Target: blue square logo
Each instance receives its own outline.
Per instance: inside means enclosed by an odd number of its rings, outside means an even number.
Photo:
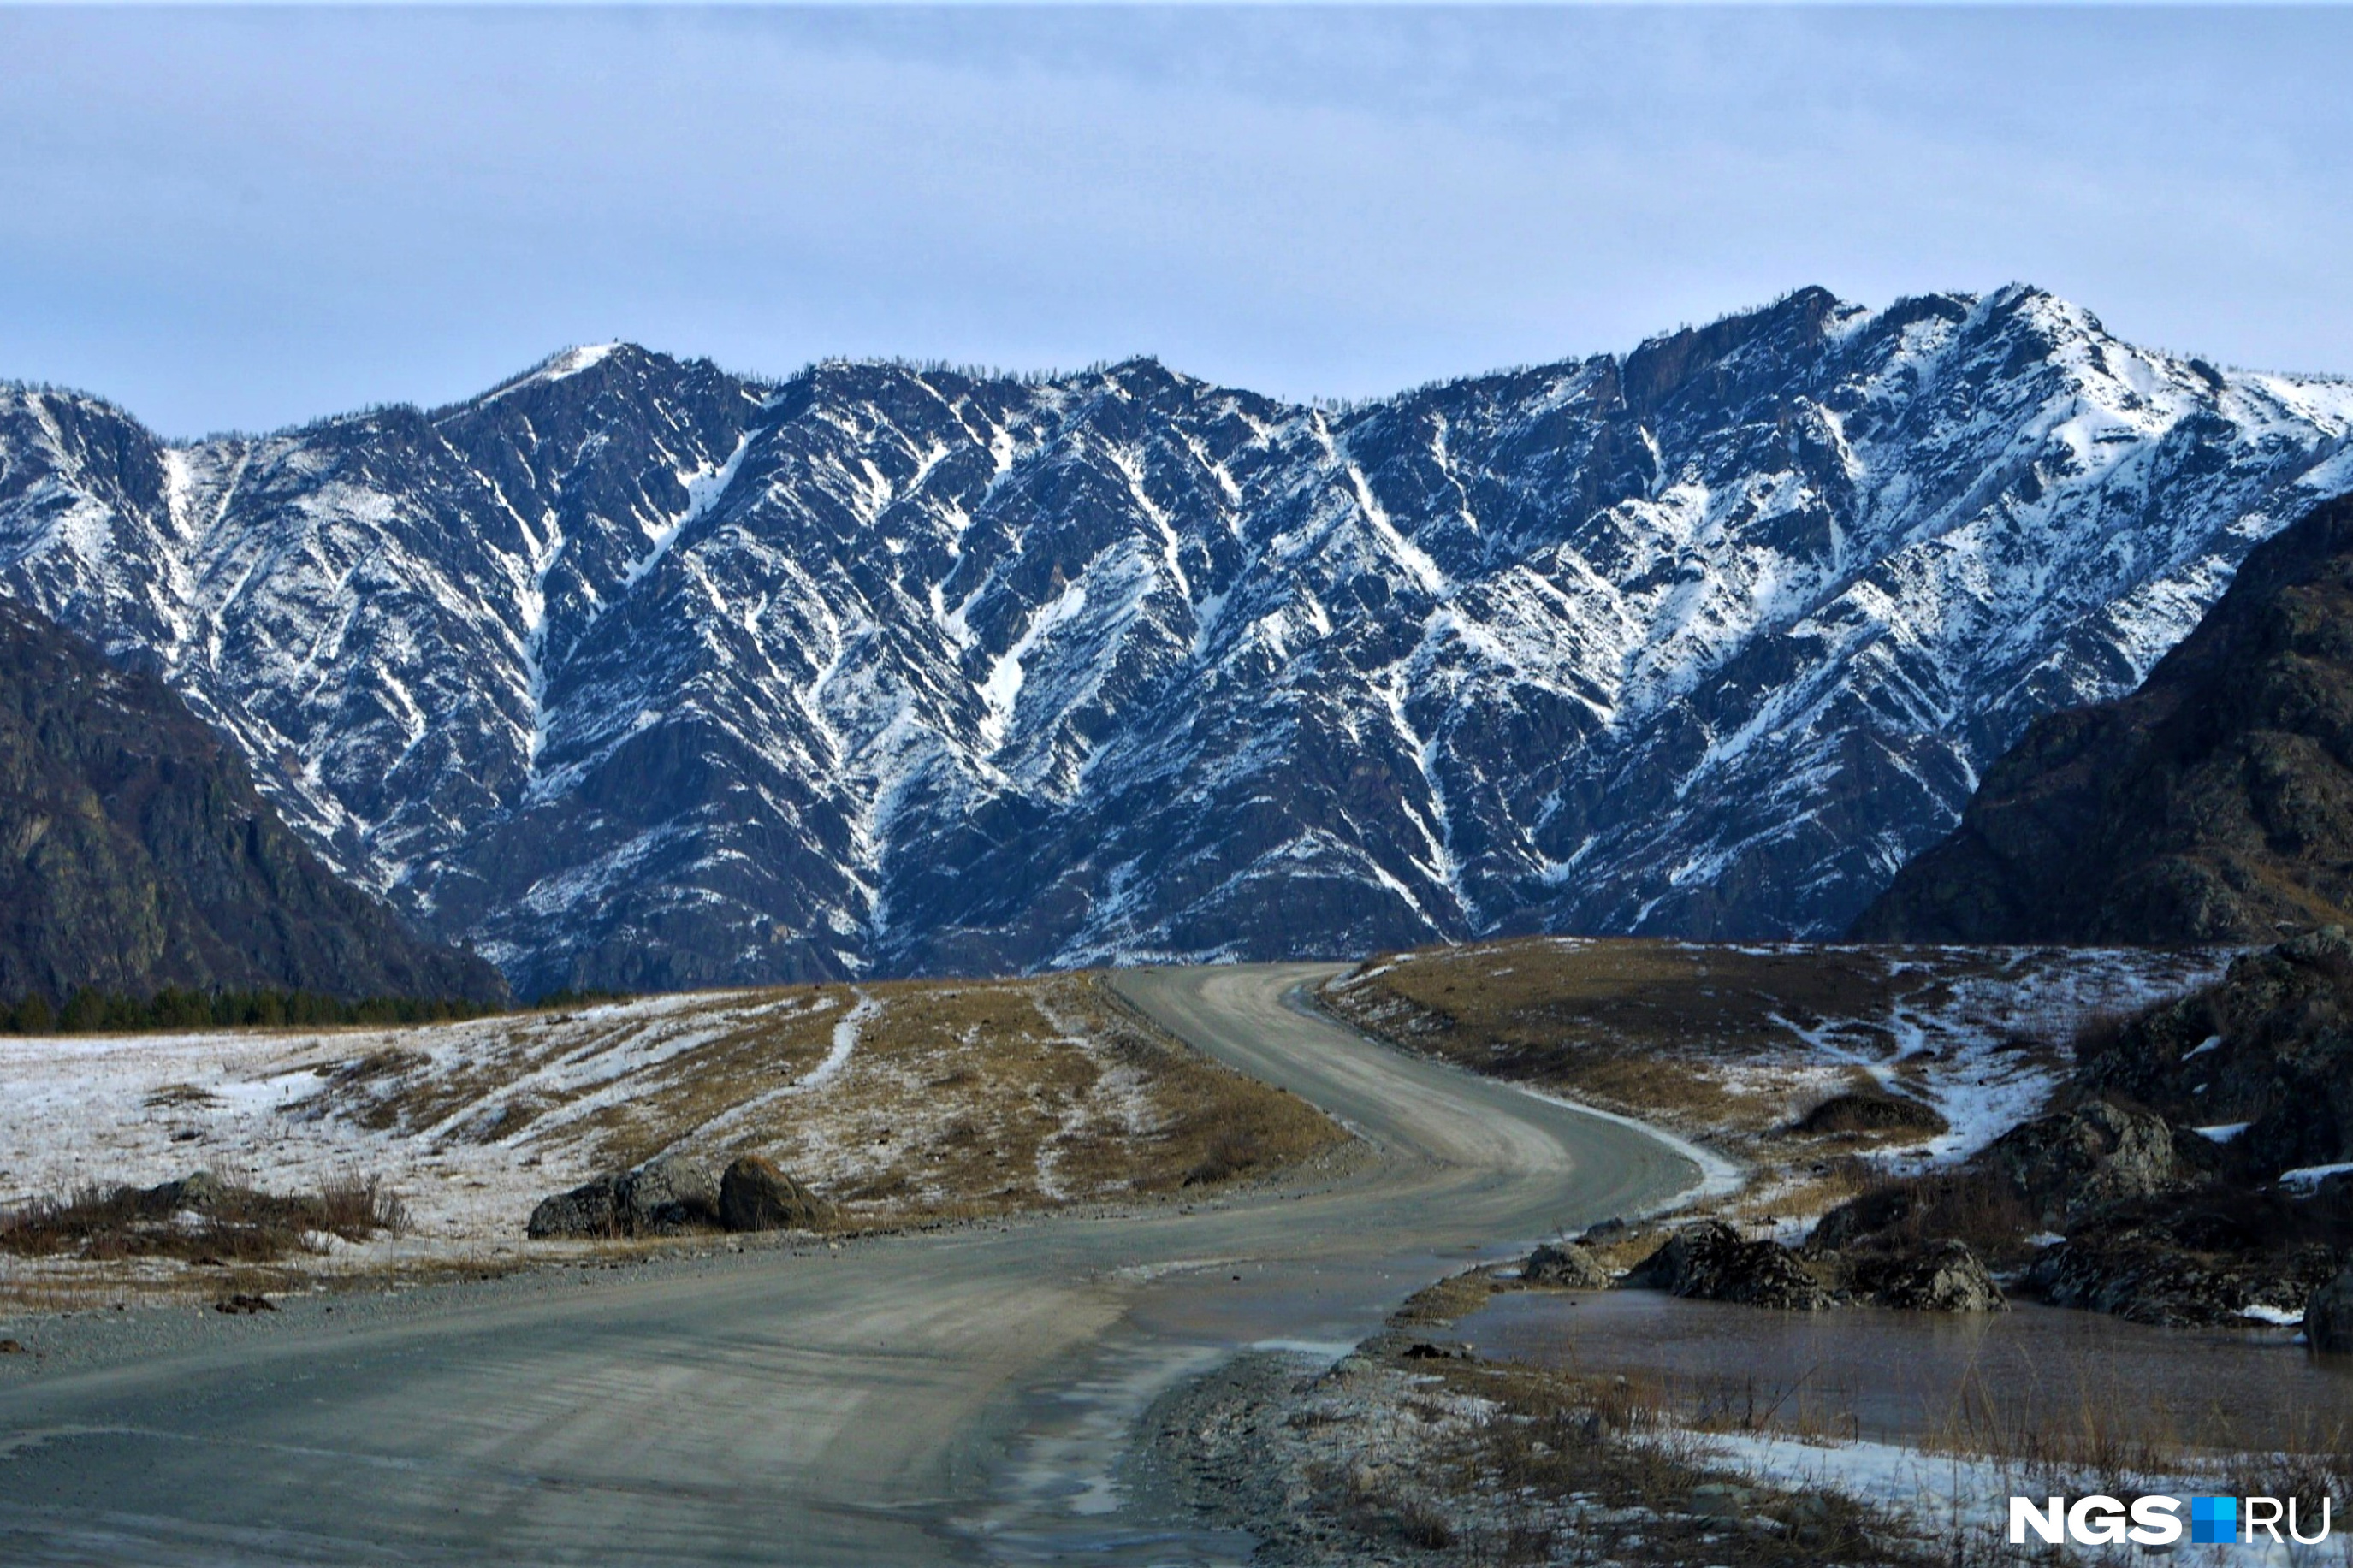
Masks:
[[[2196,1544],[2235,1544],[2238,1539],[2236,1498],[2200,1496],[2190,1499],[2190,1541]]]

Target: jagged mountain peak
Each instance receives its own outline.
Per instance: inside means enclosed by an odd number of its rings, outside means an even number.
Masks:
[[[1907,855],[1947,828],[1979,770],[2042,711],[2126,689],[2192,626],[2253,543],[2352,477],[2353,391],[2337,384],[2221,373],[2122,344],[2064,300],[2018,286],[1861,308],[1818,289],[1613,354],[1482,374],[1344,407],[1290,405],[1136,359],[1044,377],[838,359],[768,382],[626,344],[569,350],[463,404],[250,439],[168,446],[93,404],[65,416],[0,399],[0,584],[161,671],[240,745],[286,814],[349,874],[499,958],[525,992],[557,984],[662,984],[1189,955],[1339,952],[1522,927],[1755,935],[1841,929]]]

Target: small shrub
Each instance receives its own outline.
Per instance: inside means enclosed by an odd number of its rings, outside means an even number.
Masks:
[[[1198,1160],[1185,1173],[1180,1185],[1188,1187],[1227,1181],[1264,1163],[1263,1140],[1251,1129],[1226,1129],[1215,1134]]]

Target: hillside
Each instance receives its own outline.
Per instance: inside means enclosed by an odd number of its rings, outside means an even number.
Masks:
[[[451,407],[381,409],[275,434],[170,443],[94,397],[0,388],[0,587],[165,680],[243,751],[262,790],[328,863],[439,938],[473,944],[526,992],[1035,969],[1128,960],[1345,954],[1525,930],[1751,939],[1844,931],[1907,858],[1950,831],[1978,776],[2042,714],[2129,690],[2215,602],[2251,546],[2353,482],[2353,386],[2232,371],[2133,347],[2069,302],[2019,286],[1862,308],[1818,290],[1614,353],[1452,381],[1340,409],[1205,384],[1147,359],[1045,377],[833,361],[772,381],[620,344],[573,351]]]
[[[287,829],[257,792],[242,759],[155,677],[113,668],[89,647],[12,602],[0,598],[0,1003],[37,994],[54,1004],[82,986],[142,996],[162,987],[307,990],[345,997],[398,995],[503,1001],[506,989],[484,962],[417,937],[375,900],[342,883]]]
[[[2270,942],[2284,931],[2345,922],[2353,908],[2353,503],[2325,505],[2255,551],[2216,607],[2130,697],[2045,717],[1987,775],[1954,835],[1905,868],[1853,929],[1862,939],[1933,942]]]

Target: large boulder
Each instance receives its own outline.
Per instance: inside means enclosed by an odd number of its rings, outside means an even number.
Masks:
[[[2005,1179],[2045,1226],[2063,1228],[2090,1211],[2118,1202],[2156,1196],[2192,1186],[2205,1175],[2169,1122],[2153,1111],[2094,1099],[2075,1107],[2021,1124],[2001,1136],[1980,1155],[1976,1163]]]
[[[137,1198],[137,1208],[143,1214],[169,1215],[184,1210],[210,1211],[224,1195],[224,1185],[210,1171],[199,1169],[185,1177],[141,1190]]]
[[[533,1210],[526,1225],[526,1236],[535,1239],[559,1238],[569,1239],[605,1238],[627,1234],[620,1194],[621,1176],[607,1173],[578,1187],[543,1200]]]
[[[721,1223],[721,1193],[707,1166],[682,1156],[661,1156],[633,1171],[601,1174],[575,1189],[545,1199],[535,1207],[526,1226],[526,1235],[534,1238],[592,1238],[670,1235],[699,1228],[717,1228]]]
[[[681,1154],[654,1159],[623,1178],[620,1195],[631,1235],[666,1235],[696,1228],[717,1227],[721,1223],[720,1187],[708,1166]]]
[[[1955,1312],[1998,1311],[2008,1308],[2004,1294],[1983,1261],[1966,1245],[1954,1239],[1934,1243],[1915,1252],[1871,1257],[1857,1260],[1849,1286],[1856,1295],[1873,1304],[1895,1309]]]
[[[1659,1249],[1635,1267],[1620,1282],[1626,1288],[1663,1289],[1679,1296],[1800,1310],[1818,1310],[1836,1304],[1831,1292],[1788,1249],[1770,1240],[1746,1241],[1724,1221],[1704,1220],[1678,1228]]]
[[[742,1232],[786,1229],[817,1230],[830,1227],[837,1215],[833,1205],[768,1161],[754,1154],[737,1158],[726,1169],[721,1180],[718,1201],[720,1220],[727,1230]]]
[[[1522,1266],[1521,1277],[1526,1283],[1570,1289],[1593,1289],[1608,1288],[1612,1281],[1609,1273],[1584,1247],[1573,1242],[1554,1242],[1537,1247]]]

